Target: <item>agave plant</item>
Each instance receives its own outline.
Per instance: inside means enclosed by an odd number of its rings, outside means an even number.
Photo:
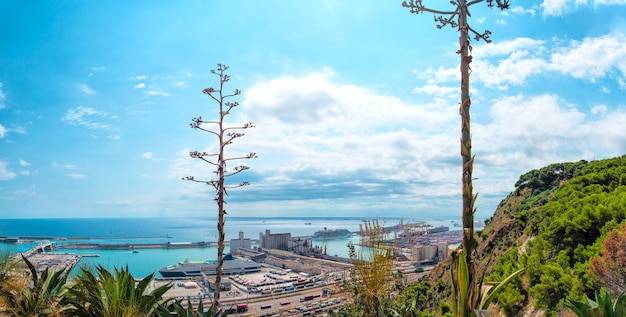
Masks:
[[[154,272],[137,283],[129,271],[127,266],[121,269],[115,268],[114,275],[99,264],[96,268],[98,276],[94,275],[89,269],[81,268],[81,275],[76,278],[76,283],[70,290],[74,297],[73,301],[76,308],[74,312],[76,316],[97,317],[121,317],[154,316],[163,315],[168,312],[166,307],[170,300],[162,297],[171,288],[171,284],[166,284],[147,292],[150,283],[154,278]]]
[[[475,302],[469,301],[470,287],[470,275],[465,254],[465,250],[461,250],[455,259],[457,266],[456,271],[453,267],[451,270],[452,276],[452,298],[457,300],[456,305],[452,305],[453,316],[470,317],[466,311],[471,311],[473,316],[481,317],[482,316],[489,316],[487,309],[493,300],[511,280],[520,275],[525,269],[525,267],[514,272],[495,286],[491,288],[485,293],[480,292],[482,285],[482,278],[478,282],[477,291],[476,289],[477,298]]]
[[[1,289],[2,297],[2,312],[12,316],[64,316],[65,312],[72,308],[67,299],[67,292],[68,288],[66,286],[68,275],[71,268],[55,271],[47,268],[39,275],[36,269],[30,261],[22,255],[22,258],[29,270],[24,271],[17,268],[15,262],[5,262],[10,260],[3,260],[2,269],[3,268]],[[10,269],[10,271],[4,271],[4,269]]]
[[[206,312],[204,309],[203,302],[199,301],[197,308],[198,309],[194,309],[192,304],[189,298],[187,298],[187,303],[186,308],[178,301],[174,302],[169,308],[170,311],[172,311],[174,316],[181,317],[227,317],[228,313],[221,310],[216,310],[212,305]]]
[[[579,317],[621,317],[626,315],[626,297],[624,293],[620,294],[613,303],[611,296],[607,291],[603,290],[602,292],[595,292],[595,301],[588,298],[586,303],[574,300],[568,300],[570,301],[564,305],[572,311]]]

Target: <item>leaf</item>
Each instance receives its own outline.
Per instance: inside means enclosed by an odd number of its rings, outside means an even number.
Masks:
[[[586,304],[575,300],[570,300],[564,305],[568,308],[574,312],[577,316],[582,317],[586,317],[587,315],[587,309],[590,307]]]
[[[467,312],[467,301],[470,285],[470,280],[468,267],[467,262],[465,256],[465,250],[461,250],[459,257],[458,267],[458,271],[457,273],[458,277],[458,281],[459,293],[456,294],[461,297],[458,300],[459,310],[460,316],[466,316]]]
[[[490,289],[489,290],[486,297],[482,300],[479,306],[479,309],[487,309],[490,304],[493,300],[498,294],[506,285],[508,283],[513,279],[521,274],[525,269],[526,268],[522,268],[514,272],[502,281],[495,286]]]

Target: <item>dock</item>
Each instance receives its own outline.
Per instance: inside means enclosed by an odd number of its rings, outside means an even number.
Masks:
[[[56,243],[52,246],[55,250],[62,249],[88,249],[111,250],[141,249],[170,249],[193,248],[200,248],[217,247],[217,242],[177,242],[155,243],[100,243],[78,242],[68,242],[66,243]],[[253,240],[252,243],[259,244],[258,240]],[[225,242],[225,245],[229,245],[229,242]]]
[[[172,237],[168,235],[164,235],[144,236],[138,235],[136,236],[100,236],[102,237],[82,236],[59,237],[51,236],[0,236],[0,242],[9,243],[18,243],[33,242],[45,240],[63,241],[82,240],[114,240],[137,239],[171,239]]]

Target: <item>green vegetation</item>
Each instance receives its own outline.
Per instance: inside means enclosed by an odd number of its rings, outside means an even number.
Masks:
[[[47,268],[39,275],[33,265],[22,256],[23,259],[27,266],[27,270],[19,270],[16,262],[7,257],[3,258],[2,269],[11,269],[8,271],[3,271],[3,275],[2,285],[0,285],[2,299],[0,301],[0,312],[12,316],[64,316],[72,307],[69,301],[66,284],[69,270],[51,271]]]
[[[581,299],[607,285],[607,276],[599,278],[601,270],[598,264],[595,277],[590,270],[591,259],[595,257],[600,264],[601,250],[606,237],[626,219],[626,156],[600,161],[552,164],[541,169],[531,171],[521,176],[514,192],[501,203],[489,225],[485,229],[486,234],[481,244],[482,248],[495,254],[496,264],[489,271],[489,279],[496,280],[522,265],[528,268],[524,278],[513,282],[497,299],[502,312],[509,316],[514,314],[530,302],[538,309],[545,310],[548,315],[555,315],[559,311],[563,311],[568,301]],[[606,251],[603,263],[615,266],[621,259],[607,258]],[[513,233],[497,234],[507,228],[513,228]]]
[[[73,296],[71,301],[76,308],[75,312],[77,316],[98,316],[102,317],[111,316],[127,317],[136,316],[154,316],[158,314],[162,315],[168,311],[166,307],[168,302],[162,297],[172,286],[167,284],[148,292],[149,283],[154,280],[154,272],[137,283],[126,267],[122,269],[115,269],[113,274],[101,266],[97,266],[97,275],[86,269],[81,269],[81,274],[77,277],[74,285],[70,287],[70,291]]]
[[[344,290],[351,295],[351,303],[338,311],[338,316],[355,316],[372,317],[387,316],[391,310],[390,293],[395,290],[404,283],[394,283],[400,276],[393,273],[393,248],[386,243],[384,228],[376,221],[366,224],[366,234],[361,239],[361,244],[367,246],[366,251],[357,252],[353,243],[348,243],[349,255],[353,265],[348,278],[344,280]]]
[[[38,273],[33,265],[24,257],[19,261],[5,255],[0,262],[0,316],[28,317],[63,317],[67,316],[78,317],[168,317],[172,316],[185,317],[225,317],[226,313],[212,308],[205,312],[201,302],[196,310],[188,300],[185,308],[181,302],[163,298],[164,294],[171,288],[171,283],[149,290],[154,274],[149,275],[137,283],[127,268],[115,269],[113,274],[101,266],[97,266],[94,273],[91,268],[81,266],[81,271],[76,278],[68,279],[71,268],[55,271],[48,269]]]
[[[583,302],[571,300],[565,305],[569,308],[579,317],[597,317],[601,316],[606,317],[621,317],[626,315],[626,296],[623,294],[619,295],[613,303],[611,296],[608,292],[596,292],[595,300],[587,298],[587,302]]]
[[[529,230],[536,233],[536,238],[528,243],[528,251],[520,260],[529,267],[527,276],[530,284],[530,293],[536,301],[536,306],[552,312],[561,309],[567,298],[579,298],[593,290],[594,284],[589,275],[589,262],[592,257],[598,255],[602,241],[609,231],[615,229],[626,217],[626,183],[623,183],[626,170],[626,156],[618,158],[588,163],[574,173],[574,177],[559,188],[532,221]]]

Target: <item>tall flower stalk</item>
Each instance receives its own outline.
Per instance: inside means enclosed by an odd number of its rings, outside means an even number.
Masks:
[[[217,229],[218,233],[218,248],[214,295],[213,308],[218,309],[220,305],[221,283],[223,267],[225,242],[225,233],[224,229],[226,212],[225,206],[226,202],[227,190],[250,185],[247,181],[232,185],[226,184],[226,178],[237,174],[250,168],[244,165],[235,166],[231,168],[227,166],[228,162],[257,158],[257,154],[252,152],[246,155],[227,157],[225,153],[226,147],[245,134],[238,131],[254,127],[253,123],[248,123],[238,126],[227,126],[224,121],[226,116],[230,113],[232,109],[238,106],[238,102],[227,101],[227,99],[240,95],[241,91],[236,89],[230,94],[224,92],[224,86],[230,79],[230,75],[225,74],[229,67],[222,64],[217,64],[217,69],[210,72],[219,77],[219,88],[205,88],[202,92],[210,97],[217,103],[219,117],[215,120],[205,120],[200,116],[192,119],[191,128],[208,132],[217,138],[218,149],[214,152],[205,152],[193,151],[189,152],[190,157],[199,159],[215,167],[215,178],[207,180],[197,179],[193,176],[187,176],[182,179],[206,184],[212,186],[216,192],[214,199],[217,203],[218,215]]]
[[[459,48],[457,52],[460,56],[461,86],[460,111],[461,121],[461,140],[462,172],[462,216],[463,232],[462,251],[460,255],[464,259],[456,259],[458,276],[453,276],[453,289],[457,287],[456,296],[455,316],[470,316],[473,310],[478,307],[480,301],[479,284],[475,261],[476,243],[474,232],[474,215],[476,210],[474,206],[477,196],[473,191],[472,179],[474,158],[472,154],[470,115],[471,100],[469,91],[472,56],[471,51],[470,32],[474,35],[475,40],[483,40],[489,43],[491,32],[487,30],[481,33],[473,29],[468,23],[469,7],[485,1],[488,7],[496,6],[502,10],[509,8],[509,0],[451,0],[450,2],[455,8],[450,11],[445,11],[429,8],[423,5],[422,0],[410,0],[402,3],[403,7],[409,8],[411,13],[420,14],[425,12],[434,13],[437,28],[441,29],[447,26],[458,29],[459,35]]]

